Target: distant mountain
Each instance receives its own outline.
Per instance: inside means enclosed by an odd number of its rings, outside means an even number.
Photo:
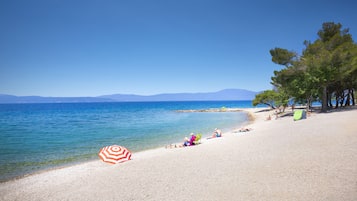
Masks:
[[[250,91],[241,89],[227,89],[216,92],[202,93],[168,93],[153,95],[145,96],[139,95],[135,95],[119,94],[99,96],[101,98],[111,99],[117,101],[196,101],[205,100],[209,101],[226,100],[253,100],[257,92]]]
[[[0,95],[0,103],[64,103],[87,102],[120,102],[143,101],[204,101],[233,100],[253,100],[258,92],[240,89],[227,89],[216,92],[204,93],[168,93],[153,95],[144,96],[142,95],[124,94],[120,94],[106,95],[95,97],[52,97],[30,96],[26,96]]]
[[[114,100],[109,99],[93,97],[51,97],[31,96],[17,96],[0,94],[0,103],[66,103],[87,102],[111,102]]]

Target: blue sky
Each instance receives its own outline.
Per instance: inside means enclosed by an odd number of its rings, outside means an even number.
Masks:
[[[274,0],[270,1],[260,0],[241,1],[225,0],[84,0],[32,0],[0,0],[0,94],[72,97],[79,96],[95,96],[120,93],[127,94],[152,95],[162,93],[199,92],[212,92],[230,88],[238,88],[256,91],[271,89],[270,81],[274,71],[282,68],[272,62],[269,50],[276,47],[302,52],[304,40],[314,41],[323,22],[340,22],[344,28],[349,28],[355,41],[357,36],[357,2],[344,0],[336,1]]]

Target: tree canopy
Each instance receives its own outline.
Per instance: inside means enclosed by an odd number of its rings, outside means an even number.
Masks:
[[[256,95],[255,99],[253,101],[253,106],[255,106],[259,104],[264,104],[274,109],[275,107],[275,103],[277,99],[278,95],[278,93],[272,90],[267,90],[261,93]]]
[[[332,100],[336,100],[335,107],[353,105],[355,105],[355,101],[354,92],[357,87],[357,46],[352,37],[348,29],[342,29],[341,23],[325,22],[317,33],[318,37],[314,42],[304,41],[305,47],[300,55],[292,51],[277,47],[271,50],[272,62],[286,67],[279,71],[274,71],[274,75],[271,83],[274,85],[279,96],[284,98],[279,100],[281,105],[289,99],[293,99],[295,102],[311,104],[312,101],[318,100],[322,102],[322,111],[327,111],[327,109],[333,107]],[[259,93],[253,103],[262,100]],[[278,97],[269,92],[271,96],[270,99]],[[278,102],[275,98],[275,102]]]

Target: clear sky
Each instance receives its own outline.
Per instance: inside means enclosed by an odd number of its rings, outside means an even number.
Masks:
[[[213,92],[230,88],[238,88],[256,91],[271,89],[270,81],[274,70],[281,70],[280,66],[271,62],[270,49],[280,47],[301,53],[304,40],[317,40],[317,31],[322,28],[322,23],[331,21],[342,24],[344,28],[349,28],[355,42],[357,35],[357,2],[352,0],[251,0],[247,1],[233,0],[42,0],[0,0],[0,94],[54,96],[65,97],[106,95],[119,93],[124,94],[152,95],[162,93],[203,92]]]

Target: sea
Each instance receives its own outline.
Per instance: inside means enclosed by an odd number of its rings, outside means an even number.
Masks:
[[[0,182],[5,181],[46,170],[85,162],[93,160],[99,160],[98,153],[102,147],[115,144],[128,148],[134,155],[138,152],[163,147],[168,144],[181,142],[183,138],[191,133],[200,133],[205,137],[210,136],[215,128],[221,128],[223,133],[239,127],[248,122],[248,115],[243,112],[182,112],[178,110],[198,110],[228,108],[252,108],[252,101],[186,101],[172,102],[116,102],[94,103],[59,103],[17,104],[0,104]]]

